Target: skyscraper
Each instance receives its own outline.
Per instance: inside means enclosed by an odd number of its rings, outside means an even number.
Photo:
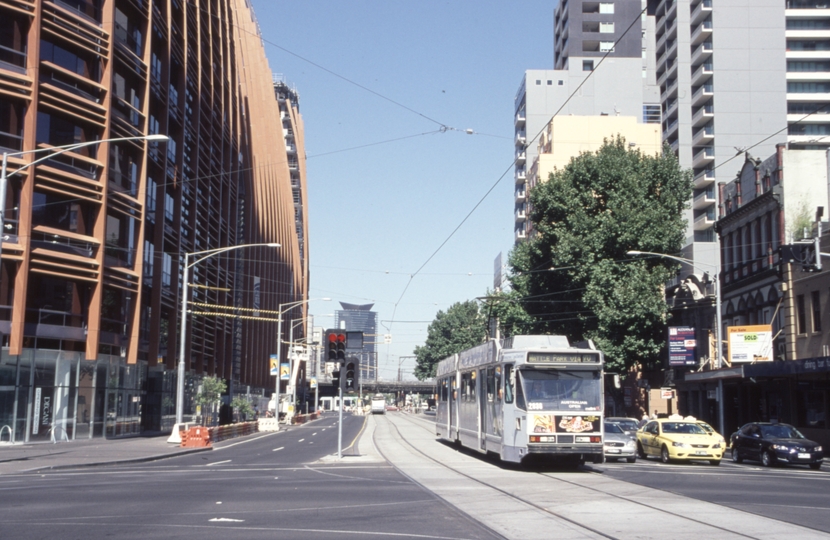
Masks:
[[[0,332],[3,338],[0,377],[0,424],[13,426],[15,441],[121,436],[171,428],[176,391],[177,340],[186,339],[186,417],[194,413],[191,399],[201,376],[212,375],[257,388],[272,387],[267,358],[275,346],[275,323],[254,315],[307,296],[307,234],[299,238],[289,156],[280,109],[254,15],[245,0],[0,0],[0,146],[8,155],[8,184],[0,282]],[[282,248],[235,249],[194,264],[187,284],[182,281],[183,254],[255,243],[280,243]],[[178,332],[181,295],[190,291],[191,309],[186,336]],[[297,107],[285,109],[294,122],[294,140],[301,149],[302,131]],[[294,152],[300,192],[305,189],[302,152]],[[57,154],[52,147],[115,139]],[[151,134],[169,135],[166,144],[134,139]]]
[[[554,115],[597,116],[633,116],[643,123],[660,123],[659,91],[656,85],[653,38],[654,18],[645,15],[645,2],[641,0],[621,0],[602,2],[578,0],[570,0],[557,5],[554,15],[554,70],[526,70],[514,100],[515,189],[514,194],[514,240],[519,242],[527,238],[529,229],[527,208],[528,174],[538,154],[539,137]]]
[[[335,311],[335,328],[350,331],[359,331],[364,333],[364,343],[360,358],[361,371],[360,376],[362,380],[377,380],[377,348],[375,344],[377,331],[377,312],[371,311],[373,304],[366,304],[360,305],[341,302],[342,310]]]

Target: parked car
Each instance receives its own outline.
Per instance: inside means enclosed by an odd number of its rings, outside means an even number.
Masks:
[[[634,437],[638,429],[639,423],[636,419],[632,418],[622,417],[606,417],[605,422],[611,423],[615,423],[620,425],[627,435]]]
[[[812,469],[820,469],[823,458],[823,448],[817,443],[806,438],[793,426],[786,424],[775,423],[754,422],[745,425],[731,437],[732,449],[732,460],[737,463],[741,463],[745,459],[756,460],[768,467],[778,464],[806,464]]]
[[[604,427],[604,453],[606,460],[612,460],[625,459],[630,463],[636,462],[636,442],[625,432],[620,424],[612,422],[605,422]]]
[[[704,460],[708,461],[713,465],[719,465],[723,455],[725,445],[722,438],[708,433],[694,421],[670,418],[651,420],[637,433],[637,448],[639,457],[657,456],[665,463],[675,460],[692,461]]]

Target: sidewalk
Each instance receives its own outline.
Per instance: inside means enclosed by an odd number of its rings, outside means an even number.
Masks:
[[[157,460],[185,454],[212,450],[212,448],[183,448],[177,444],[167,443],[169,433],[157,436],[145,436],[121,439],[104,439],[100,438],[56,443],[0,444],[0,475],[59,468],[116,464]]]

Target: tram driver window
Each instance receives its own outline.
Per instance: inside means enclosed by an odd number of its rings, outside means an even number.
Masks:
[[[506,364],[504,367],[504,399],[505,403],[513,403],[514,373],[512,364]]]
[[[495,371],[492,367],[487,369],[486,374],[486,382],[487,402],[493,402],[495,398]]]

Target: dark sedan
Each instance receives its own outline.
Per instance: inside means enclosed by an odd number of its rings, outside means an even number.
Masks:
[[[731,437],[732,449],[732,460],[737,463],[741,463],[745,459],[757,460],[768,467],[778,464],[805,464],[814,469],[819,469],[822,463],[823,455],[823,448],[817,443],[807,439],[794,427],[787,424],[754,422],[745,425]]]

